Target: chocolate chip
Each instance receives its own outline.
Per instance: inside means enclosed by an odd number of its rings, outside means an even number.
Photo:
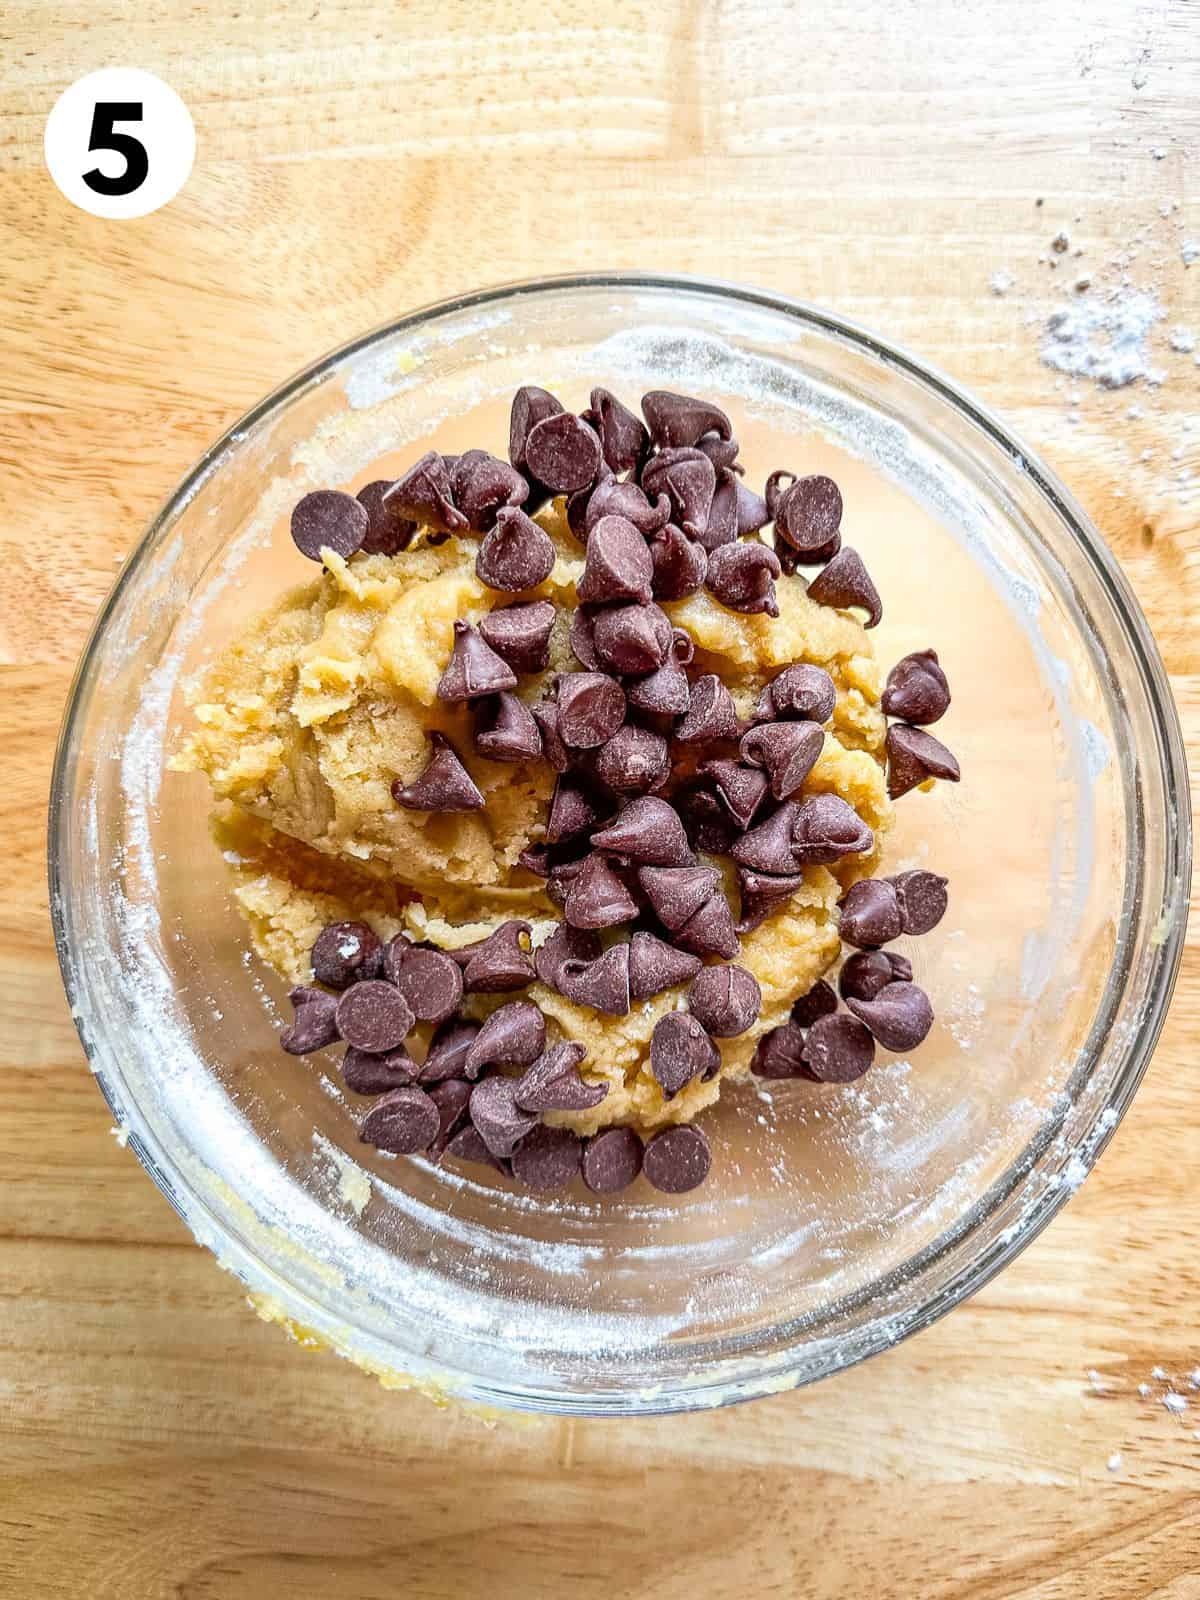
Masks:
[[[904,933],[917,936],[927,933],[940,923],[948,907],[947,879],[931,872],[916,869],[892,876],[889,881],[894,886],[901,914]]]
[[[320,562],[322,548],[329,548],[344,559],[348,559],[362,547],[369,528],[369,519],[367,509],[351,495],[335,490],[318,490],[305,495],[294,508],[291,517],[291,536],[298,550],[309,559]]]
[[[824,668],[807,663],[793,663],[783,670],[763,691],[756,713],[761,720],[805,720],[823,724],[832,716],[836,705],[836,690],[832,677]]]
[[[527,500],[530,490],[525,478],[515,468],[484,450],[470,449],[454,459],[452,468],[447,457],[452,502],[474,531],[483,532],[494,526],[498,510],[503,507],[518,507]]]
[[[426,1150],[437,1136],[440,1128],[440,1117],[437,1106],[423,1090],[414,1086],[395,1088],[378,1101],[365,1116],[360,1128],[360,1140],[365,1144],[399,1154],[413,1154]]]
[[[683,743],[709,742],[720,739],[736,739],[739,733],[737,713],[729,690],[716,674],[706,674],[697,679],[692,688],[689,710],[675,731],[675,737]]]
[[[673,644],[664,663],[655,671],[625,687],[627,704],[634,709],[660,716],[680,716],[686,713],[690,704],[690,683],[681,665],[676,649]]]
[[[626,1127],[615,1127],[604,1130],[586,1142],[582,1158],[582,1176],[585,1184],[593,1193],[606,1194],[618,1192],[633,1183],[641,1172],[643,1148],[641,1139],[633,1129]]]
[[[901,911],[894,886],[885,879],[867,878],[852,885],[841,901],[839,933],[843,941],[861,949],[875,949],[899,937],[903,930]]]
[[[693,1126],[679,1126],[666,1129],[653,1137],[645,1147],[643,1159],[643,1173],[652,1186],[661,1192],[675,1194],[687,1192],[701,1185],[708,1175],[711,1165],[711,1150],[706,1137],[701,1130]]]
[[[819,794],[803,801],[800,805],[793,824],[792,845],[795,859],[802,866],[831,864],[848,855],[866,852],[872,848],[874,840],[873,832],[841,797],[833,794]]]
[[[952,701],[947,677],[940,665],[935,651],[927,650],[909,654],[896,663],[889,673],[880,704],[884,713],[911,724],[923,726],[937,722],[945,713]]]
[[[669,775],[671,765],[666,737],[647,729],[627,724],[618,730],[599,752],[596,764],[596,773],[600,780],[617,794],[643,794],[661,787]]]
[[[633,919],[637,914],[637,904],[626,887],[616,875],[602,853],[594,850],[585,860],[580,870],[573,880],[564,905],[564,919],[575,928],[596,929],[615,926]]]
[[[913,971],[911,963],[906,957],[891,951],[885,951],[891,967],[893,979],[897,981],[912,982]]]
[[[511,667],[489,646],[475,627],[460,619],[454,622],[454,645],[450,660],[437,687],[438,698],[447,703],[459,703],[517,687],[517,678]]]
[[[556,494],[568,493],[582,489],[595,480],[601,463],[601,444],[596,432],[580,418],[569,413],[561,412],[542,419],[531,428],[525,441],[524,463],[536,477]]]
[[[645,393],[640,402],[653,441],[661,447],[694,446],[700,438],[714,431],[720,439],[727,440],[732,436],[731,424],[726,414],[710,402],[668,391],[656,390]]]
[[[781,573],[779,559],[771,549],[755,541],[738,541],[710,551],[706,581],[706,587],[716,600],[727,608],[745,614],[764,614],[774,617],[780,615],[773,582]]]
[[[796,475],[784,469],[779,469],[770,474],[764,487],[764,496],[769,516],[773,520],[777,517],[779,506],[788,487],[797,481]]]
[[[575,777],[559,776],[552,796],[546,827],[546,841],[552,845],[571,839],[595,827],[609,809],[587,784]]]
[[[576,929],[564,921],[558,923],[552,933],[534,953],[534,964],[538,979],[548,987],[557,988],[562,963],[568,960],[586,964],[596,959],[602,951],[598,935],[592,930]]]
[[[485,807],[484,796],[472,779],[448,740],[439,733],[430,731],[431,759],[421,774],[408,786],[397,779],[392,783],[391,792],[395,802],[404,808],[434,812],[476,810]]]
[[[693,662],[695,655],[695,642],[687,629],[676,624],[672,630],[672,643],[671,652],[681,664],[687,665]]]
[[[603,609],[599,606],[581,605],[575,609],[571,616],[569,639],[571,650],[584,669],[593,672],[601,671],[601,662],[595,646],[595,631],[596,619]]]
[[[642,487],[648,496],[666,494],[670,503],[673,521],[679,525],[688,537],[698,540],[707,547],[708,526],[716,484],[716,472],[711,461],[701,452],[691,449],[667,450],[649,461],[642,475]]]
[[[691,864],[693,858],[678,814],[669,803],[655,796],[644,796],[632,800],[609,826],[592,834],[591,843],[595,848],[625,856],[639,865],[674,866]]]
[[[547,894],[553,904],[561,908],[565,907],[567,899],[576,879],[582,870],[586,855],[555,863],[552,867],[546,887]],[[576,840],[574,847],[582,849],[586,841]]]
[[[806,1079],[810,1076],[804,1060],[805,1033],[795,1022],[789,1022],[766,1033],[758,1042],[750,1069],[755,1075],[768,1080]]]
[[[560,965],[558,990],[574,1003],[588,1006],[610,1015],[626,1015],[630,1007],[630,948],[628,942],[614,945],[593,961],[583,964],[569,958]]]
[[[440,1157],[455,1134],[466,1124],[469,1113],[469,1102],[472,1085],[464,1081],[454,1079],[434,1085],[428,1092],[429,1097],[436,1107],[439,1115],[439,1130],[429,1148],[429,1156],[435,1160]]]
[[[537,1123],[536,1116],[520,1109],[515,1102],[516,1080],[497,1074],[479,1081],[472,1090],[469,1104],[471,1120],[492,1155],[502,1159],[510,1157],[519,1142]]]
[[[514,468],[523,469],[527,466],[526,446],[531,429],[544,419],[564,413],[564,408],[554,395],[539,387],[527,385],[515,391],[510,412],[509,457]]]
[[[808,595],[815,603],[840,609],[855,607],[867,611],[866,629],[874,628],[882,618],[882,601],[858,553],[848,546],[842,548],[809,584]]]
[[[589,405],[596,419],[594,425],[600,439],[604,460],[615,474],[638,470],[649,448],[649,435],[641,420],[607,389],[597,386],[591,390]]]
[[[716,759],[702,763],[700,771],[713,780],[716,791],[740,831],[745,830],[766,796],[768,789],[768,779],[765,773],[752,766],[745,766],[731,759]]]
[[[576,836],[551,849],[552,858],[546,888],[549,898],[559,907],[563,906],[570,888],[581,871],[589,851],[589,840],[584,836]]]
[[[672,644],[672,626],[665,613],[656,605],[631,603],[607,608],[596,615],[593,623],[592,640],[595,654],[602,668],[621,675],[639,675],[647,673],[662,665]]]
[[[632,481],[622,481],[610,475],[603,476],[590,491],[582,491],[568,503],[568,518],[570,522],[572,505],[582,501],[581,510],[575,514],[579,532],[585,536],[590,534],[603,515],[618,515],[629,521],[644,535],[652,534],[666,523],[670,514],[670,499],[661,493],[652,504],[642,487]]]
[[[413,1012],[404,997],[388,982],[381,980],[365,980],[344,991],[337,1003],[336,1018],[339,1034],[351,1045],[373,1054],[382,1054],[401,1044],[414,1025]]]
[[[536,587],[549,577],[555,563],[555,547],[549,535],[517,506],[506,506],[496,514],[494,525],[485,535],[478,552],[475,568],[479,580],[495,590],[515,592]]]
[[[638,872],[639,883],[658,919],[669,931],[677,931],[693,916],[718,888],[721,878],[718,869],[704,866],[657,867],[644,866]]]
[[[555,619],[555,608],[549,601],[533,601],[511,605],[488,613],[479,623],[479,631],[486,643],[517,673],[534,673],[544,670],[549,660],[549,642]]]
[[[882,950],[858,951],[846,960],[839,976],[839,989],[845,1000],[873,1000],[884,987],[894,981],[911,981],[912,973],[911,964],[903,957]]]
[[[467,519],[453,503],[451,482],[446,460],[438,452],[430,451],[394,482],[384,496],[384,502],[393,514],[414,521],[418,524],[445,533],[459,532],[467,527]]]
[[[340,1065],[344,1082],[352,1092],[366,1096],[375,1096],[412,1083],[419,1073],[419,1068],[404,1046],[400,1046],[383,1054],[372,1054],[353,1047],[347,1050]]]
[[[294,1020],[280,1033],[280,1046],[288,1054],[305,1055],[324,1048],[338,1040],[339,1032],[336,1017],[337,998],[316,988],[296,987],[288,995],[295,1009]]]
[[[540,730],[529,707],[511,692],[506,692],[480,702],[474,733],[475,748],[480,755],[491,760],[505,762],[522,762],[534,759],[541,753],[542,741]]]
[[[565,859],[554,860],[551,864],[546,886],[547,897],[560,909],[564,906],[571,887],[582,868],[586,855],[577,852],[586,852],[587,841],[581,837],[568,844],[565,848],[576,853]]]
[[[621,516],[605,515],[598,520],[588,538],[584,572],[577,585],[577,597],[582,602],[608,602],[629,598],[646,604],[652,597],[653,562],[644,538],[633,524]]]
[[[653,1030],[650,1054],[651,1069],[666,1098],[671,1098],[695,1078],[702,1076],[712,1077],[720,1066],[720,1053],[698,1018],[684,1012],[672,1012],[659,1019]]]
[[[479,1024],[465,1019],[452,1017],[439,1025],[433,1034],[425,1060],[418,1074],[421,1084],[431,1084],[462,1077],[465,1072],[466,1059],[479,1030]]]
[[[542,758],[558,773],[566,772],[570,764],[570,756],[562,741],[558,726],[558,707],[556,701],[543,701],[531,708],[534,719],[538,726],[542,741]]]
[[[565,906],[568,895],[575,879],[582,869],[583,856],[553,864],[546,884],[546,894],[553,904],[561,909]],[[575,842],[581,849],[584,841],[580,840]]]
[[[791,1009],[790,1018],[793,1023],[803,1028],[811,1027],[821,1017],[835,1014],[838,1008],[837,997],[832,987],[825,980],[818,980],[805,994],[798,998]]]
[[[740,947],[728,901],[721,890],[713,894],[675,935],[676,942],[681,948],[699,955],[714,955],[729,959],[737,955]]]
[[[741,867],[776,876],[790,876],[795,874],[798,864],[792,845],[792,832],[800,807],[796,801],[786,801],[769,817],[746,833],[732,845],[731,853],[736,863]]]
[[[686,786],[674,796],[684,825],[687,839],[695,850],[714,855],[727,854],[739,833],[724,804],[707,784],[707,779]]]
[[[462,1075],[474,1080],[485,1067],[514,1065],[527,1066],[541,1054],[545,1045],[545,1020],[539,1008],[532,1001],[522,1000],[502,1005],[484,1020],[466,1056]]]
[[[535,1193],[550,1193],[566,1187],[581,1171],[582,1141],[568,1129],[539,1124],[524,1138],[513,1152],[512,1161],[513,1176]]]
[[[842,496],[835,482],[824,474],[798,478],[776,501],[773,514],[777,533],[797,555],[802,565],[824,564],[838,553],[840,545],[840,528],[843,512]]]
[[[719,473],[723,470],[733,469],[739,452],[738,442],[732,438],[722,438],[719,433],[714,431],[703,434],[696,442],[695,447],[709,458]],[[737,467],[738,473],[743,469]]]
[[[761,1010],[762,996],[759,984],[750,972],[738,965],[727,964],[704,967],[693,980],[688,996],[689,1010],[708,1034],[717,1038],[732,1038],[744,1033],[757,1018]]]
[[[649,548],[652,560],[652,591],[656,599],[669,601],[681,599],[698,591],[704,583],[708,565],[708,555],[702,544],[687,537],[679,527],[672,523],[668,523],[650,536]]]
[[[703,546],[710,554],[736,540],[738,533],[738,510],[737,487],[740,481],[735,473],[726,469],[717,470],[715,488],[705,528],[700,540]]]
[[[752,931],[760,925],[774,909],[786,901],[804,885],[803,875],[797,872],[785,874],[770,874],[741,866],[738,871],[741,907],[741,915],[735,929],[740,935]]]
[[[574,838],[569,844],[562,847],[573,852],[568,858],[550,862],[550,868],[546,883],[546,894],[561,910],[574,882],[581,873],[587,858],[587,838]]]
[[[888,760],[888,795],[894,801],[931,777],[956,782],[961,778],[959,764],[947,747],[927,732],[904,724],[894,724],[887,729],[886,748]]]
[[[413,945],[398,934],[385,948],[383,965],[384,975],[401,993],[417,1021],[440,1023],[452,1015],[461,1003],[463,992],[462,974],[457,964],[443,952]]]
[[[893,1052],[905,1052],[915,1048],[926,1038],[933,1024],[933,1011],[925,991],[910,981],[897,980],[886,985],[870,1000],[847,999],[848,1007],[883,1047]]]
[[[580,672],[562,674],[558,687],[558,733],[564,745],[572,749],[593,749],[607,742],[623,724],[626,712],[626,700],[620,684],[612,677],[597,672]]]
[[[328,925],[318,936],[311,950],[311,963],[316,981],[338,990],[344,989],[361,978],[377,976],[381,946],[380,941],[371,929],[362,921],[342,921]]]
[[[374,480],[358,491],[356,498],[367,512],[368,526],[361,547],[362,553],[393,555],[405,550],[412,541],[417,529],[416,522],[401,515],[393,504],[384,498],[392,488],[392,480]]]
[[[525,478],[513,466],[483,450],[470,449],[457,458],[450,474],[451,498],[473,531],[485,532],[495,524],[500,507],[519,507],[527,500],[530,490]]]
[[[739,477],[735,482],[736,506],[736,523],[738,536],[743,536],[755,533],[767,525],[772,519],[765,499],[747,487]]]
[[[630,941],[629,968],[631,1000],[638,1001],[648,999],[668,989],[690,980],[701,969],[700,957],[676,949],[665,941],[646,931],[634,932]]]
[[[478,1165],[487,1165],[506,1175],[511,1175],[509,1162],[493,1156],[477,1129],[469,1123],[457,1130],[445,1148],[445,1154],[456,1160]]]
[[[499,933],[505,930],[510,925],[506,923],[485,938],[460,946],[447,948],[445,952],[463,971],[488,944]],[[530,924],[519,924],[519,926],[529,931]]]
[[[875,1046],[870,1034],[863,1024],[854,1017],[840,1012],[818,1018],[805,1034],[803,1057],[807,1075],[817,1082],[842,1084],[856,1080],[866,1073],[874,1062]]]
[[[523,987],[534,980],[535,975],[531,959],[520,942],[530,934],[530,923],[512,918],[503,924],[484,940],[471,947],[464,964],[464,988],[466,993],[498,993]],[[464,957],[465,952],[453,952],[456,958]]]
[[[531,1064],[518,1082],[515,1095],[518,1106],[531,1112],[591,1110],[606,1098],[609,1089],[602,1083],[587,1083],[577,1069],[587,1054],[584,1046],[574,1041],[564,1041],[550,1046]]]
[[[777,800],[788,799],[799,790],[815,766],[824,745],[824,733],[820,725],[814,722],[795,721],[759,724],[747,731],[742,737],[739,748],[744,761],[763,768],[769,776],[772,793]]]

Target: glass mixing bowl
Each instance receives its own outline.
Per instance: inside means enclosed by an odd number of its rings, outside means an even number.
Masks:
[[[700,1408],[802,1385],[896,1343],[972,1293],[1028,1243],[1080,1183],[1133,1096],[1164,1018],[1183,942],[1190,845],[1183,746],[1162,667],[1143,617],[1103,542],[1064,488],[994,417],[936,373],[839,318],[774,296],[696,280],[596,276],[492,289],[406,316],[326,357],[262,402],[206,454],[157,515],[105,605],[77,673],[57,759],[50,822],[51,901],[65,984],[91,1066],[134,1151],[194,1232],[248,1287],[258,1310],[383,1377],[489,1405],[574,1413],[640,1413]],[[673,1202],[637,1184],[626,1198],[537,1200],[496,1181],[362,1148],[331,1059],[292,1060],[277,1050],[283,987],[251,957],[207,823],[207,785],[166,768],[186,722],[181,683],[287,584],[313,576],[287,539],[287,510],[310,487],[366,481],[372,461],[473,442],[504,449],[510,392],[531,380],[580,407],[596,382],[632,399],[651,386],[704,393],[731,412],[753,483],[775,467],[831,471],[844,486],[849,540],[862,551],[886,602],[876,646],[885,665],[912,648],[937,647],[955,691],[944,735],[961,760],[964,782],[901,802],[888,867],[928,863],[951,878],[951,914],[910,952],[940,1020],[914,1059],[885,1056],[858,1085],[743,1084],[707,1117],[715,1165],[708,1185]]]

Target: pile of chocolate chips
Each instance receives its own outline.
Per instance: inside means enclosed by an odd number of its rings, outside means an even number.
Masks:
[[[588,1140],[542,1121],[542,1112],[591,1110],[607,1096],[607,1086],[585,1082],[579,1070],[585,1048],[573,1042],[548,1043],[544,1015],[526,997],[503,1003],[481,1023],[461,1016],[464,995],[508,993],[529,985],[537,974],[527,946],[530,924],[513,919],[476,944],[446,953],[397,936],[384,945],[366,924],[350,920],[325,927],[311,951],[315,984],[292,989],[295,1019],[280,1037],[286,1052],[304,1055],[342,1041],[348,1046],[340,1066],[347,1088],[377,1101],[360,1124],[362,1142],[399,1154],[418,1153],[489,1165],[542,1194],[560,1189],[579,1176],[597,1194],[626,1188],[641,1172],[660,1191],[682,1194],[704,1180],[711,1160],[707,1140],[698,1129],[676,1126],[645,1143],[629,1127],[610,1128]],[[420,1062],[408,1052],[408,1036],[420,1021],[434,1026],[428,1049]],[[693,985],[693,1004],[722,1012],[722,987],[708,980],[708,992]],[[676,1013],[678,1023],[691,1023],[713,1049],[695,1018]]]
[[[369,483],[356,497],[327,489],[305,496],[292,515],[293,540],[306,556],[398,553],[417,537],[479,536],[475,572],[488,588],[520,597],[547,580],[555,561],[554,541],[528,514],[552,496],[565,496],[567,524],[585,551],[569,638],[579,669],[558,674],[549,697],[534,705],[519,697],[520,677],[546,669],[556,609],[544,599],[516,598],[478,622],[456,621],[453,653],[437,689],[442,702],[470,709],[474,750],[491,761],[547,761],[557,775],[542,836],[519,856],[563,914],[556,931],[531,959],[527,924],[512,920],[478,945],[445,954],[397,938],[382,951],[364,924],[339,924],[323,933],[312,956],[320,987],[293,991],[297,1012],[283,1047],[301,1054],[345,1038],[347,1086],[383,1097],[363,1121],[362,1138],[384,1149],[490,1162],[538,1190],[554,1189],[577,1175],[605,1193],[644,1173],[659,1189],[680,1193],[704,1180],[711,1154],[699,1128],[671,1127],[644,1147],[631,1129],[613,1128],[587,1142],[538,1120],[541,1111],[590,1109],[607,1091],[581,1078],[582,1046],[545,1043],[545,1019],[529,1000],[504,1005],[481,1027],[456,1012],[464,993],[516,990],[537,978],[574,1002],[611,1015],[688,982],[688,1009],[661,1017],[652,1034],[650,1067],[666,1098],[720,1070],[716,1040],[745,1033],[762,1008],[757,981],[735,961],[740,940],[803,885],[803,868],[869,852],[873,831],[840,796],[800,794],[821,753],[837,691],[823,667],[796,661],[777,674],[744,722],[720,677],[696,670],[694,641],[660,607],[704,588],[731,611],[777,617],[776,577],[819,566],[807,592],[819,604],[865,611],[867,628],[882,619],[881,599],[858,553],[841,543],[842,495],[831,478],[772,472],[760,496],[745,485],[728,416],[710,402],[657,390],[642,397],[643,421],[602,387],[577,416],[544,389],[524,387],[513,398],[507,463],[479,449],[452,458],[429,452],[398,480]],[[924,932],[945,881],[928,872],[857,883],[842,901],[841,936],[861,949],[843,971],[844,1014],[824,982],[798,1003],[793,1020],[761,1041],[755,1071],[843,1083],[870,1067],[875,1045],[908,1050],[927,1034],[933,1014],[905,959],[881,948],[902,932]],[[889,793],[895,798],[932,777],[959,779],[951,752],[925,730],[950,704],[949,686],[932,650],[898,662],[885,687]],[[483,809],[485,800],[450,738],[432,731],[427,765],[412,782],[392,784],[398,806],[435,813]],[[414,1063],[403,1042],[416,1020],[438,1024],[426,1062]],[[719,871],[698,856],[731,857],[739,889],[736,915]],[[417,1009],[412,963],[439,995],[438,1015]]]

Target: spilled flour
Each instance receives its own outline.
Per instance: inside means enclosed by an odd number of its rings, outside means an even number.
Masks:
[[[1119,389],[1141,379],[1155,385],[1164,382],[1166,373],[1151,362],[1148,340],[1155,325],[1163,320],[1165,313],[1159,298],[1149,290],[1119,286],[1105,295],[1082,298],[1056,309],[1046,321],[1040,347],[1043,364],[1069,376],[1087,379],[1107,389]]]
[[[1188,270],[1200,257],[1191,203],[1175,197],[1184,187],[1187,153],[1174,137],[1150,123],[1133,143],[1121,180],[1132,179],[1124,194],[1140,197],[1131,208],[1054,215],[1045,196],[1033,199],[1030,229],[1012,257],[995,265],[985,280],[990,299],[999,298],[1023,330],[1062,403],[1062,421],[1089,434],[1088,446],[1103,444],[1107,493],[1113,502],[1134,500],[1144,508],[1143,525],[1175,534],[1200,496],[1200,410],[1191,399],[1200,362],[1200,311],[1196,302],[1197,275]],[[1120,235],[1113,228],[1118,213],[1127,219]]]

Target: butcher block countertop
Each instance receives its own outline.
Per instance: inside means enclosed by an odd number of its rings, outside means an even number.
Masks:
[[[831,307],[918,353],[981,396],[1056,467],[1112,544],[1157,634],[1192,752],[1200,751],[1200,374],[1186,334],[1200,335],[1200,267],[1183,259],[1200,235],[1200,13],[1190,0],[830,0],[820,8],[767,0],[493,3],[482,0],[311,0],[299,7],[13,0],[0,17],[0,540],[0,808],[0,1593],[20,1600],[267,1597],[732,1600],[832,1596],[930,1600],[1200,1595],[1200,1308],[1200,923],[1194,928],[1172,1010],[1144,1087],[1092,1176],[1035,1244],[975,1298],[902,1347],[815,1388],[712,1414],[662,1420],[488,1423],[375,1382],[263,1324],[114,1137],[64,1002],[49,928],[43,858],[51,754],[73,668],[94,614],[152,512],[203,448],[267,390],[324,350],[404,310],[475,286],[539,274],[618,267],[717,275]],[[49,180],[41,154],[45,117],[63,87],[94,67],[125,64],[157,71],[185,98],[197,125],[197,165],[177,198],[145,220],[106,223],[72,208]],[[1109,392],[1044,366],[1039,341],[1056,305],[1119,287],[1123,272],[1162,306],[1145,346],[1164,379]],[[1188,1407],[1167,1410],[1168,1377]]]

